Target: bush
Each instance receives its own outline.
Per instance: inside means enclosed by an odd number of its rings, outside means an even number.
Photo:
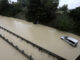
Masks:
[[[10,7],[8,1],[9,0],[0,0],[0,14],[2,14]]]
[[[65,31],[72,31],[72,30],[74,27],[74,21],[68,16],[66,12],[61,15],[57,15],[57,19],[55,20],[53,25],[57,28]]]
[[[17,3],[9,4],[8,0],[1,0],[0,3],[0,14],[5,16],[9,16],[13,17],[18,13],[21,11],[21,7],[19,3]]]
[[[70,10],[70,15],[74,20],[76,22],[80,21],[80,7],[78,7],[75,9]]]
[[[13,17],[17,14],[22,10],[19,3],[13,3],[15,4],[10,4],[10,8],[4,12],[5,17],[6,16],[10,16]]]
[[[75,22],[75,27],[74,25],[75,28],[74,29],[76,33],[80,34],[80,7],[75,8],[77,9],[72,9],[69,14],[71,16],[69,17],[73,17],[72,18]]]

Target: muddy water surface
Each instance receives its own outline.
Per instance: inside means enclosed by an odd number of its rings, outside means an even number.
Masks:
[[[79,43],[77,47],[75,48],[71,46],[59,38],[64,35],[65,37],[66,35],[69,36],[73,37],[79,40],[80,41],[80,37],[80,36],[75,35],[70,33],[60,31],[55,29],[40,25],[39,24],[35,25],[29,22],[26,22],[26,21],[13,18],[6,17],[0,16],[0,26],[4,27],[13,32],[27,39],[40,46],[44,47],[44,48],[49,50],[50,51],[55,53],[63,57],[68,59],[69,60],[75,60],[76,57],[77,59],[77,57],[80,53],[80,42]],[[14,37],[15,36],[10,35],[6,32],[2,30],[0,30],[0,33],[4,35],[6,37],[10,39],[10,41],[14,42],[14,43],[19,45],[21,49],[27,50],[27,48],[31,49],[30,50],[25,52],[31,54],[29,55],[34,54],[34,58],[35,56],[38,57],[35,59],[39,59],[42,60],[42,58],[39,57],[43,55],[43,58],[44,60],[46,60],[44,57],[48,57],[49,58],[49,57],[44,54],[41,55],[40,53],[36,56],[36,54],[37,53],[31,53],[36,50],[34,48],[34,50],[28,45],[26,45],[26,43],[21,41],[17,41],[19,40]],[[21,56],[17,56],[17,58],[24,58],[20,60],[25,60],[25,57],[20,55]],[[0,50],[0,54],[2,52],[2,53],[0,56],[3,56],[1,55],[4,54],[3,55],[6,54],[1,51]],[[1,40],[0,44],[1,42],[4,43],[0,38],[0,40]],[[12,52],[13,49],[9,47],[11,50]],[[13,58],[11,60],[15,58],[13,56]],[[13,54],[13,53],[14,52],[10,53]],[[29,46],[29,47],[25,47],[28,46]],[[4,50],[6,49],[5,47]],[[32,52],[29,51],[31,50]],[[14,59],[16,60],[16,58]],[[5,60],[4,58],[3,60]],[[47,60],[48,60],[50,59],[47,59]],[[38,54],[38,51],[37,52]],[[14,53],[15,55],[15,52]],[[8,60],[11,58],[7,57],[10,58]],[[50,58],[51,59],[53,58]]]

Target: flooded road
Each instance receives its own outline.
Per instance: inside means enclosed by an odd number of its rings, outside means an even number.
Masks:
[[[12,44],[9,45],[11,45],[14,44],[13,45],[18,47],[20,50],[25,52],[26,55],[27,53],[27,55],[32,57],[33,58],[29,60],[35,59],[33,60],[59,60],[55,58],[57,57],[55,57],[50,55],[42,51],[41,52],[42,48],[38,49],[36,49],[38,48],[28,42],[25,41],[24,38],[22,38],[15,36],[15,34],[10,33],[4,29],[0,28],[0,32],[3,39],[5,39],[5,38],[9,40],[8,41],[12,43]],[[4,35],[4,38],[3,37]],[[36,53],[37,53],[37,54],[36,55]]]
[[[0,38],[0,60],[30,60],[28,59],[21,54],[12,47],[7,43]]]
[[[60,31],[55,29],[40,25],[39,24],[35,25],[31,23],[27,22],[26,21],[13,18],[6,17],[0,16],[0,26],[4,27],[13,32],[25,38],[26,39],[27,39],[36,44],[46,49],[59,55],[60,56],[61,56],[67,59],[68,60],[75,60],[75,57],[76,59],[79,54],[80,56],[80,41],[77,47],[75,48],[71,46],[65,42],[60,39],[60,37],[64,35],[65,36],[67,36],[65,35],[70,36],[75,38],[79,40],[80,40],[80,36],[77,36],[70,33]],[[33,57],[36,57],[35,60],[53,60],[53,59],[53,58],[45,54],[40,52],[39,54],[39,51],[34,49],[34,48],[22,41],[19,40],[21,39],[18,39],[15,37],[11,35],[5,31],[0,29],[0,34],[1,34],[7,38],[8,39],[15,44],[19,46],[19,48],[23,49],[27,53],[30,55],[34,54],[33,55]],[[0,52],[0,54],[1,52],[0,57],[2,56],[5,57],[4,59],[3,58],[0,58],[2,60],[13,60],[13,59],[18,60],[18,59],[21,60],[28,60],[18,52],[16,51],[5,42],[1,39],[0,40],[0,44],[1,42],[0,46],[2,43],[2,49],[0,48],[1,49]],[[6,56],[6,55],[9,53],[5,51],[8,51],[9,48],[10,52],[10,55],[6,57]],[[56,59],[55,57],[54,60],[56,60]],[[15,54],[16,56],[13,55]],[[8,57],[11,56],[10,58]],[[6,46],[8,47],[5,47]],[[5,58],[6,58],[8,58],[6,59]]]

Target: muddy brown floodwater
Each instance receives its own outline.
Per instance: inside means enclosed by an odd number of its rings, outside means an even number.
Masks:
[[[79,54],[80,56],[80,36],[75,35],[71,33],[69,33],[57,30],[53,28],[48,27],[38,24],[36,25],[32,23],[24,21],[24,20],[17,19],[9,17],[0,16],[0,26],[1,26],[19,35],[32,42],[52,52],[58,55],[67,59],[68,60],[75,60],[78,56]],[[27,44],[23,41],[22,41],[18,38],[16,38],[16,37],[1,29],[0,30],[0,34],[1,34],[12,42],[16,45],[21,49],[25,51],[25,53],[30,54],[28,55],[32,55],[35,60],[58,60],[55,58],[53,58],[49,56],[44,53],[41,52],[37,50],[33,47],[31,45]],[[10,45],[0,38],[0,60],[29,60],[21,54],[12,47]],[[79,43],[77,47],[75,48],[71,46],[64,41],[59,38],[62,36],[70,36],[79,40]]]

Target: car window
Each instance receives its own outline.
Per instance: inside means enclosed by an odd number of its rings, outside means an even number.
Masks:
[[[69,41],[74,44],[75,44],[73,41],[69,40],[67,41]]]

